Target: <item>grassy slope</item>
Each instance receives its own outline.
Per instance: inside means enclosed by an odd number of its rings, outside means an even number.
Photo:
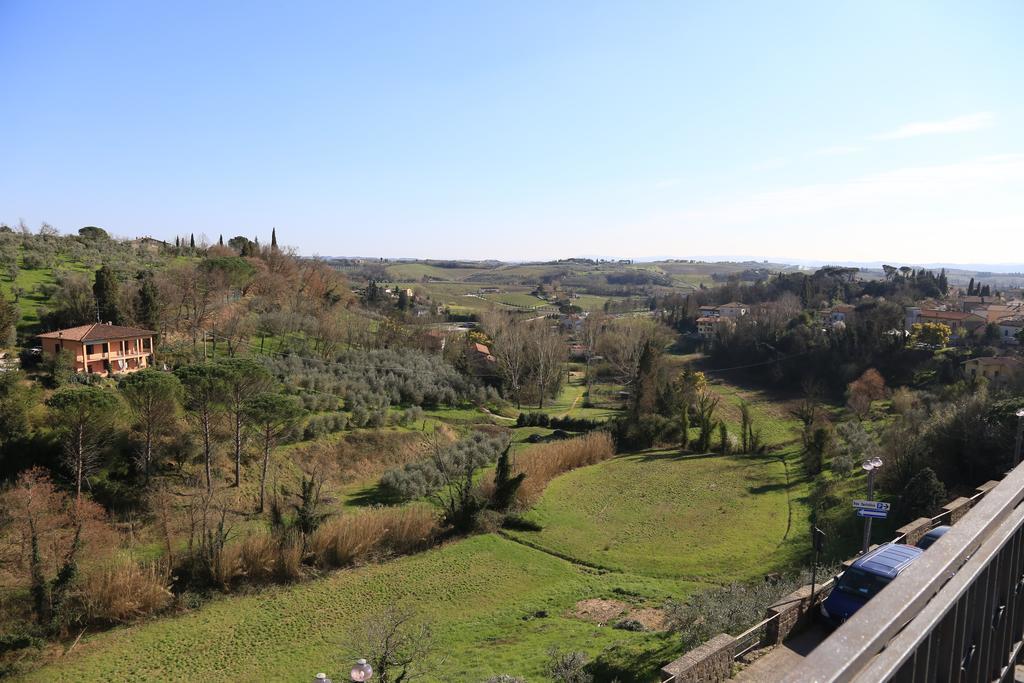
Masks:
[[[611,644],[648,643],[657,647],[667,644],[664,636],[599,627],[564,615],[578,600],[588,597],[620,597],[623,591],[660,600],[667,593],[685,594],[692,585],[589,570],[490,534],[461,541],[430,552],[388,563],[342,572],[292,588],[268,590],[253,596],[222,599],[190,614],[86,637],[75,655],[34,672],[24,680],[251,680],[304,681],[317,671],[337,672],[360,654],[350,646],[362,623],[394,598],[415,606],[432,616],[438,640],[436,652],[448,654],[444,662],[436,662],[432,680],[480,680],[493,673],[512,671],[537,680],[550,643],[595,654]],[[523,619],[539,610],[547,610],[548,618]]]
[[[798,556],[806,524],[806,511],[794,502],[791,520],[787,478],[782,463],[775,459],[719,456],[681,456],[673,449],[622,456],[599,466],[578,470],[554,480],[529,518],[545,527],[541,532],[516,532],[516,537],[546,549],[618,571],[627,570],[646,575],[719,583],[754,578],[767,572],[789,567]]]
[[[252,596],[221,598],[189,614],[86,637],[73,655],[32,673],[26,680],[133,680],[140,677],[167,680],[205,680],[223,676],[262,680],[301,680],[321,669],[336,672],[359,653],[346,645],[364,618],[394,599],[410,602],[433,621],[439,637],[437,652],[449,653],[430,679],[479,680],[502,670],[537,679],[550,646],[585,650],[592,655],[613,644],[640,646],[658,664],[678,655],[676,640],[660,634],[626,632],[592,625],[566,615],[577,601],[589,598],[617,598],[656,608],[668,597],[683,597],[710,584],[755,577],[797,562],[806,540],[806,511],[799,503],[804,483],[790,485],[794,514],[788,535],[789,511],[785,472],[780,460],[736,457],[680,457],[670,450],[622,456],[555,479],[533,515],[547,527],[541,532],[514,534],[514,540],[489,535],[466,539],[407,559],[335,573],[301,585],[267,590]],[[767,403],[757,403],[754,414],[764,419],[774,441],[789,429]],[[568,408],[578,388],[570,384],[556,403]],[[547,610],[548,618],[523,618],[539,610]],[[608,567],[611,571],[588,569],[583,563]],[[514,430],[515,437],[525,437],[529,430]],[[555,555],[577,559],[573,564]]]

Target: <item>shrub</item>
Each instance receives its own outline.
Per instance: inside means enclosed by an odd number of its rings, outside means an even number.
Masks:
[[[660,443],[678,443],[681,438],[681,428],[679,421],[670,419],[658,414],[644,414],[637,419],[619,418],[614,425],[616,443],[621,449],[630,450],[648,448]]]
[[[380,481],[381,487],[389,494],[403,500],[413,500],[440,491],[447,484],[455,484],[461,481],[464,488],[473,483],[465,480],[468,474],[495,461],[505,444],[503,436],[490,436],[482,432],[473,432],[470,436],[450,445],[438,444],[430,459],[407,463],[403,468],[386,471]]]
[[[108,623],[126,623],[138,618],[153,614],[165,608],[172,602],[173,596],[169,589],[170,577],[166,571],[154,564],[141,565],[132,561],[121,561],[88,574],[84,579],[80,595],[84,615],[89,622]]]
[[[670,601],[665,604],[665,611],[668,629],[681,635],[684,648],[691,648],[719,633],[739,633],[761,619],[767,607],[810,581],[809,572],[803,572],[784,577],[777,581],[756,581],[748,583],[735,583],[696,594],[686,602]],[[829,576],[826,570],[818,575]]]
[[[931,467],[925,467],[912,477],[908,482],[901,495],[901,501],[908,517],[930,516],[943,504],[947,497],[947,490]]]
[[[582,418],[550,416],[544,413],[534,412],[529,413],[521,412],[518,417],[516,423],[517,427],[547,427],[577,432],[588,431],[601,427],[604,422]]]
[[[563,653],[556,648],[552,648],[548,654],[549,659],[544,672],[549,678],[558,683],[590,683],[594,679],[587,670],[588,658],[583,652],[573,652]]]
[[[627,618],[618,620],[612,627],[616,629],[637,632],[642,632],[648,629],[640,622],[634,619]]]
[[[348,421],[348,417],[343,413],[338,412],[334,413],[319,415],[315,415],[309,418],[303,431],[303,440],[313,440],[328,434],[342,431],[346,428]]]

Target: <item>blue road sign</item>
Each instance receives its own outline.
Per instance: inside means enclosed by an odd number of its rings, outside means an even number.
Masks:
[[[858,509],[856,512],[858,516],[862,517],[873,518],[887,518],[888,513],[884,511],[866,510],[862,509]]]

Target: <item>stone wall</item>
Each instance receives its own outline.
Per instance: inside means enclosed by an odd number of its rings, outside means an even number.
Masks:
[[[948,524],[952,525],[958,521],[970,510],[972,503],[971,499],[964,497],[959,497],[942,507],[943,516],[948,514]]]
[[[897,534],[903,536],[902,543],[909,545],[914,545],[931,529],[932,519],[925,517],[921,517],[901,527],[897,530]]]
[[[728,634],[719,634],[661,669],[665,679],[673,677],[674,683],[717,683],[728,680],[731,675],[736,640]]]
[[[815,587],[814,604],[811,603],[811,585],[805,585],[780,600],[767,609],[765,619],[774,618],[767,626],[763,645],[774,645],[781,644],[795,630],[802,628],[812,620],[815,609],[828,595],[831,590],[831,584],[824,587],[818,583]]]

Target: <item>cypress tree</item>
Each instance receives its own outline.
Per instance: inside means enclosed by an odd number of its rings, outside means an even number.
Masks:
[[[972,276],[970,280],[968,286],[967,295],[970,296],[975,294],[975,286],[974,279]]]
[[[97,313],[101,322],[110,322],[120,325],[121,317],[118,305],[118,283],[113,271],[105,264],[96,273],[93,288],[93,293],[96,301]]]
[[[139,323],[150,329],[157,329],[157,325],[159,316],[159,293],[153,279],[152,275],[147,273],[142,276],[140,288],[136,300],[137,316]]]
[[[195,249],[195,244],[194,233],[190,233],[190,250],[194,251]]]
[[[271,250],[276,251],[278,247],[276,235],[276,228],[272,228],[271,245]]]
[[[525,478],[525,473],[520,473],[513,477],[511,473],[512,464],[510,455],[512,447],[510,443],[499,457],[496,464],[494,502],[495,508],[499,510],[507,510],[514,500],[517,491]]]
[[[682,411],[681,430],[681,449],[685,450],[689,444],[689,431],[690,427],[689,412],[689,406],[685,404]]]
[[[219,237],[219,243],[218,241],[219,246],[224,246],[223,234],[222,236],[222,233]]]

